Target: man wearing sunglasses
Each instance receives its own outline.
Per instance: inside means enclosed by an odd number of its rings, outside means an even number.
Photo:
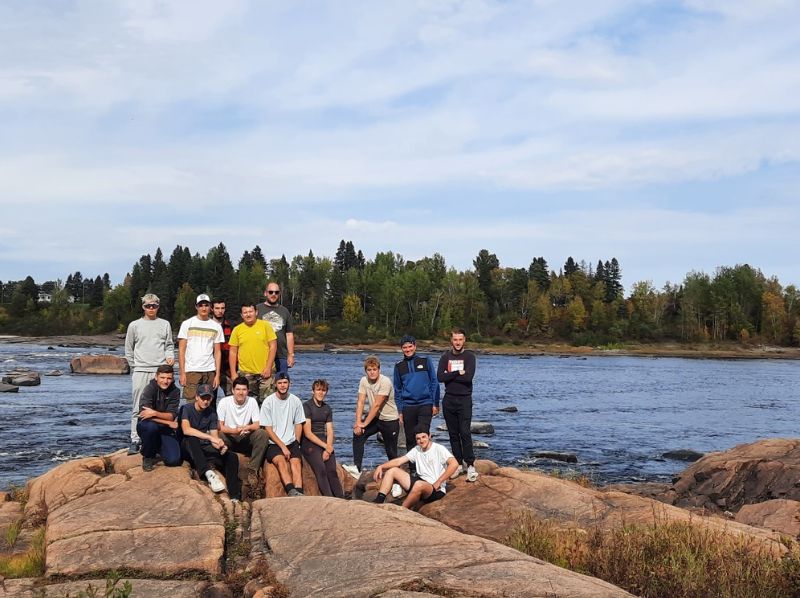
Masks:
[[[275,360],[275,373],[287,373],[289,368],[293,367],[295,361],[294,350],[295,341],[291,314],[287,308],[280,304],[281,289],[277,282],[269,281],[264,291],[265,302],[258,305],[257,310],[258,318],[269,322],[277,337],[277,352]]]
[[[182,323],[178,334],[179,352],[180,383],[183,388],[183,397],[188,402],[194,402],[198,385],[206,384],[215,389],[219,386],[221,367],[221,345],[225,342],[221,325],[210,317],[211,307],[210,297],[206,294],[199,294],[196,299],[196,307],[197,315],[186,320]]]
[[[130,323],[127,329],[125,344],[125,356],[131,369],[132,387],[132,407],[130,429],[130,446],[127,454],[135,454],[139,452],[141,443],[137,428],[140,409],[140,403],[143,391],[154,377],[158,367],[165,364],[172,366],[174,362],[174,343],[170,324],[165,320],[157,317],[160,301],[157,295],[149,293],[142,297],[143,317]]]

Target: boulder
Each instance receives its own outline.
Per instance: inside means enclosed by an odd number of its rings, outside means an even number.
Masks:
[[[41,378],[39,373],[34,371],[26,370],[24,371],[13,371],[2,377],[2,383],[18,386],[37,386],[41,384]]]
[[[705,454],[689,449],[677,449],[663,453],[662,457],[666,459],[694,462],[702,458]]]
[[[571,453],[552,451],[537,451],[530,454],[530,457],[536,459],[545,459],[559,461],[569,463],[577,463],[578,461],[577,455]]]
[[[223,507],[207,486],[191,479],[188,466],[172,468],[159,466],[152,472],[131,477],[113,474],[123,479],[106,490],[77,497],[50,511],[46,521],[46,575],[85,575],[114,569],[134,571],[154,576],[169,576],[195,572],[211,575],[221,574],[221,561],[224,551],[225,531]]]
[[[42,520],[47,517],[48,513],[65,504],[77,498],[107,488],[101,482],[104,476],[106,468],[105,461],[99,457],[88,457],[67,462],[28,482],[26,486],[28,497],[25,507],[25,517],[37,521]]]
[[[18,386],[13,385],[0,382],[0,393],[14,393],[18,392],[19,388]]]
[[[674,481],[672,487],[664,496],[665,502],[684,507],[702,507],[715,512],[726,510],[736,512],[744,505],[775,499],[800,500],[800,485],[796,484],[800,476],[800,439],[777,439],[761,440],[753,443],[739,445],[727,451],[708,454],[683,471]]]
[[[531,512],[535,518],[556,521],[564,526],[585,529],[612,529],[631,524],[653,525],[654,520],[662,522],[687,522],[737,536],[751,538],[768,549],[782,553],[785,549],[780,543],[779,535],[769,531],[711,517],[702,517],[691,512],[646,498],[615,491],[606,491],[582,486],[574,482],[549,476],[535,471],[521,471],[514,468],[498,467],[491,462],[479,460],[475,465],[481,475],[476,483],[468,483],[461,477],[448,483],[448,492],[444,499],[422,507],[419,512],[459,531],[502,542],[514,528],[519,515],[526,511]]]
[[[490,446],[487,442],[479,440],[473,440],[472,444],[474,448],[489,448]]]
[[[512,405],[513,406],[508,406],[497,409],[497,411],[502,412],[511,413],[515,413],[519,412],[517,407]]]
[[[55,369],[45,374],[45,376],[54,377],[60,376],[64,374],[60,371],[61,370]]]
[[[394,505],[376,505],[358,501],[346,501],[325,497],[306,496],[253,502],[250,536],[254,559],[264,559],[291,596],[362,597],[403,597],[435,595],[500,597],[575,596],[595,597],[630,596],[626,592],[606,582],[562,569],[491,541],[460,533],[411,511]],[[365,542],[370,545],[365,553]]]
[[[471,424],[470,430],[472,434],[487,435],[493,435],[495,432],[494,428],[492,424],[488,422],[477,421],[473,421]],[[446,423],[442,423],[436,427],[436,430],[441,431],[447,431],[447,427]]]
[[[792,500],[776,499],[761,503],[742,506],[734,518],[738,522],[748,525],[768,528],[795,538],[800,537],[800,502]]]
[[[88,578],[77,581],[63,582],[43,585],[39,580],[27,579],[7,579],[0,583],[0,598],[35,598],[43,596],[91,596],[89,590],[95,591],[97,596],[103,596],[106,588],[106,577],[96,579]],[[117,587],[121,588],[125,581],[131,582],[132,596],[140,598],[196,598],[200,595],[199,591],[206,582],[198,582],[194,580],[161,580],[126,578],[119,581]]]
[[[269,498],[285,497],[287,496],[277,470],[275,466],[265,461],[263,472],[265,480],[266,493],[264,497]],[[306,496],[320,496],[320,492],[313,471],[307,461],[303,457],[303,491]],[[337,470],[339,479],[346,497],[352,496],[353,490],[357,481],[337,463]],[[244,468],[240,466],[240,473]]]
[[[130,368],[126,359],[112,355],[82,355],[71,360],[70,365],[70,369],[72,373],[81,374],[111,374],[122,375],[130,373]]]

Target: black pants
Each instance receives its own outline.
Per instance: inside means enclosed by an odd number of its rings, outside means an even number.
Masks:
[[[443,414],[447,427],[453,455],[459,464],[466,462],[468,466],[473,465],[475,460],[472,442],[471,430],[472,410],[472,395],[462,396],[450,395],[446,393],[442,403]]]
[[[224,472],[228,494],[231,499],[241,499],[241,483],[238,473],[239,464],[238,455],[229,449],[224,455],[209,442],[203,442],[194,436],[185,436],[180,444],[185,457],[190,461],[201,478],[205,478],[205,473],[211,469],[210,465],[214,464]]]
[[[362,467],[364,449],[368,438],[379,432],[382,436],[387,457],[390,461],[398,456],[397,445],[399,430],[399,420],[385,421],[375,418],[369,424],[363,431],[361,435],[353,435],[352,445],[353,447],[354,465],[361,471]]]
[[[339,498],[344,498],[343,490],[338,475],[335,456],[331,454],[328,460],[324,461],[322,456],[323,448],[310,441],[304,439],[301,445],[302,454],[313,470],[320,492],[322,496],[331,496]]]
[[[428,404],[426,405],[418,405],[404,406],[402,413],[403,417],[403,424],[406,441],[406,451],[410,450],[416,445],[415,436],[415,430],[419,424],[429,430],[432,418],[432,405]]]

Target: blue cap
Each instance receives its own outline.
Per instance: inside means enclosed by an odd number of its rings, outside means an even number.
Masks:
[[[400,341],[400,346],[405,345],[403,344],[410,343],[416,345],[416,340],[414,336],[410,335],[407,334],[402,337]]]
[[[214,397],[213,391],[211,386],[207,384],[198,385],[196,395],[203,397]]]

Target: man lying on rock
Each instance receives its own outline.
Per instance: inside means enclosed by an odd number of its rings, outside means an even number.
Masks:
[[[412,509],[421,502],[426,504],[441,499],[446,494],[446,481],[459,469],[459,464],[451,453],[444,446],[432,441],[427,426],[418,426],[415,430],[416,445],[406,455],[395,458],[377,467],[373,475],[376,482],[380,482],[379,492],[374,501],[376,503],[384,503],[393,484],[397,483],[408,493],[401,506]],[[410,463],[415,465],[416,473],[411,475],[400,466]]]
[[[142,467],[145,472],[152,471],[156,462],[156,454],[160,454],[166,466],[178,466],[182,463],[180,447],[176,436],[177,422],[176,418],[179,410],[180,391],[174,382],[173,365],[159,365],[154,376],[143,390],[140,401],[140,408],[136,430],[141,440]]]
[[[217,414],[211,405],[215,392],[209,384],[200,384],[197,388],[195,401],[184,405],[180,412],[182,437],[181,446],[186,458],[191,462],[201,479],[205,477],[214,493],[225,491],[225,486],[210,466],[214,464],[224,470],[228,494],[232,501],[239,501],[241,497],[241,483],[238,473],[239,464],[237,455],[229,450],[219,435],[219,423]]]

